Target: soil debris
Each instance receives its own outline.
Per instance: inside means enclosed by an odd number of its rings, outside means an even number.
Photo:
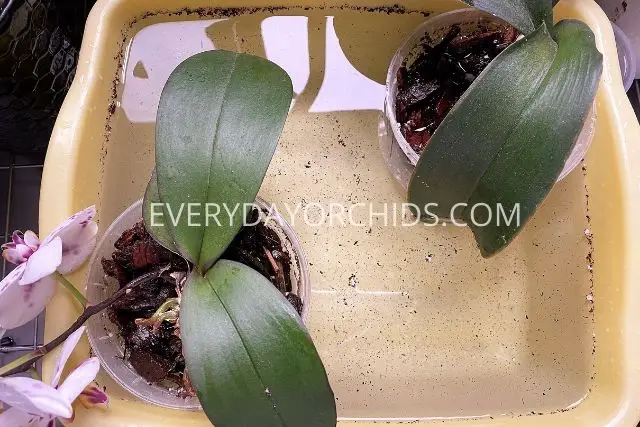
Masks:
[[[401,132],[414,150],[419,154],[423,151],[437,128],[451,109],[478,76],[496,56],[517,39],[518,31],[506,24],[498,28],[482,26],[470,34],[464,34],[459,26],[452,26],[440,41],[434,45],[424,40],[422,47],[422,51],[411,64],[404,63],[397,73],[396,118],[401,127]]]
[[[151,383],[159,383],[176,390],[181,397],[194,395],[193,389],[186,373],[178,321],[179,299],[191,265],[181,257],[159,245],[149,234],[141,221],[121,235],[114,244],[115,250],[110,258],[101,259],[104,273],[118,281],[120,287],[158,266],[167,266],[166,271],[155,280],[132,289],[110,307],[107,312],[110,320],[117,326],[125,347],[125,358],[140,375]],[[276,232],[258,221],[259,213],[255,208],[249,215],[247,223],[256,225],[245,226],[221,257],[240,262],[253,268],[269,279],[300,314],[303,308],[302,300],[295,294],[291,276],[291,260]]]

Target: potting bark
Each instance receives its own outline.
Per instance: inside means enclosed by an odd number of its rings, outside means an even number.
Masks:
[[[495,57],[516,40],[518,33],[516,29],[506,24],[499,27],[490,27],[480,23],[478,28],[471,33],[462,33],[460,26],[452,26],[441,41],[434,45],[428,40],[423,40],[422,50],[411,64],[403,63],[397,74],[396,118],[401,127],[402,134],[416,153],[421,154],[435,131],[449,111],[471,84]]]
[[[124,343],[125,357],[142,377],[153,383],[166,382],[168,387],[179,389],[180,394],[191,394],[191,389],[184,374],[185,366],[179,329],[174,323],[162,322],[155,328],[150,324],[145,324],[143,319],[149,319],[166,300],[178,297],[182,290],[183,279],[193,267],[181,257],[160,246],[149,234],[141,221],[129,230],[125,231],[117,241],[111,259],[103,258],[102,263],[105,274],[116,279],[121,287],[133,279],[159,266],[167,266],[166,271],[156,280],[133,289],[110,307],[108,311],[109,318],[117,327]],[[300,314],[302,309],[302,300],[292,291],[291,272],[291,260],[275,231],[258,221],[257,225],[244,227],[221,258],[240,262],[254,269],[270,280],[275,287],[284,295]],[[255,208],[251,213],[248,223],[253,224],[259,215]]]

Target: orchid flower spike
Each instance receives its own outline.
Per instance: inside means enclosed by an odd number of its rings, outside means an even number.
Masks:
[[[52,275],[56,271],[65,275],[82,265],[95,248],[98,226],[93,220],[96,214],[95,205],[84,210],[75,214],[52,232],[41,242],[33,231],[28,231],[23,234],[17,230],[13,233],[11,242],[2,245],[2,255],[6,260],[18,266],[0,282],[0,337],[5,330],[20,326],[39,316],[55,292],[56,280]]]
[[[84,394],[91,394],[92,401],[105,404],[109,401],[107,395],[96,387],[91,385],[99,371],[100,365],[98,358],[94,357],[87,359],[68,375],[61,384],[60,381],[65,365],[85,330],[84,325],[69,336],[62,346],[54,371],[51,383],[47,384],[41,381],[23,377],[0,378],[0,400],[12,407],[0,414],[0,426],[23,427],[54,427],[56,418],[68,420],[72,419],[74,412],[71,404],[80,396]]]

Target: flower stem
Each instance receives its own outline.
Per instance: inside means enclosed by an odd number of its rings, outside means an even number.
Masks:
[[[131,289],[154,280],[162,274],[169,267],[165,267],[145,274],[133,280],[117,291],[110,297],[95,305],[89,305],[72,325],[65,331],[53,340],[48,343],[0,368],[0,378],[29,370],[33,364],[65,341],[73,332],[77,330],[91,317],[108,307],[124,295]]]
[[[53,275],[57,281],[67,288],[79,302],[83,308],[87,306],[87,300],[83,294],[65,277],[57,271],[53,273]]]
[[[32,352],[28,354],[22,356],[5,365],[0,368],[0,377],[6,376],[10,375],[7,373],[17,373],[27,371],[33,364],[37,360],[42,356],[40,349],[37,349]]]
[[[27,371],[31,376],[32,379],[38,380],[42,380],[41,376],[40,375],[35,368],[34,366]]]

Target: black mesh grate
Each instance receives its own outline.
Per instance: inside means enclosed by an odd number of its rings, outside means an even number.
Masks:
[[[0,152],[0,241],[3,243],[10,240],[11,233],[15,229],[25,230],[30,229],[38,232],[37,212],[39,193],[39,187],[44,159],[41,155],[19,156],[10,153]],[[8,331],[0,344],[0,366],[5,364],[28,351],[32,350],[42,343],[42,331],[43,315],[17,329]],[[1,259],[2,278],[14,267]]]
[[[3,17],[0,27],[0,149],[19,153],[45,150],[58,111],[75,75],[79,48],[85,21],[93,1],[47,0],[4,0]]]

